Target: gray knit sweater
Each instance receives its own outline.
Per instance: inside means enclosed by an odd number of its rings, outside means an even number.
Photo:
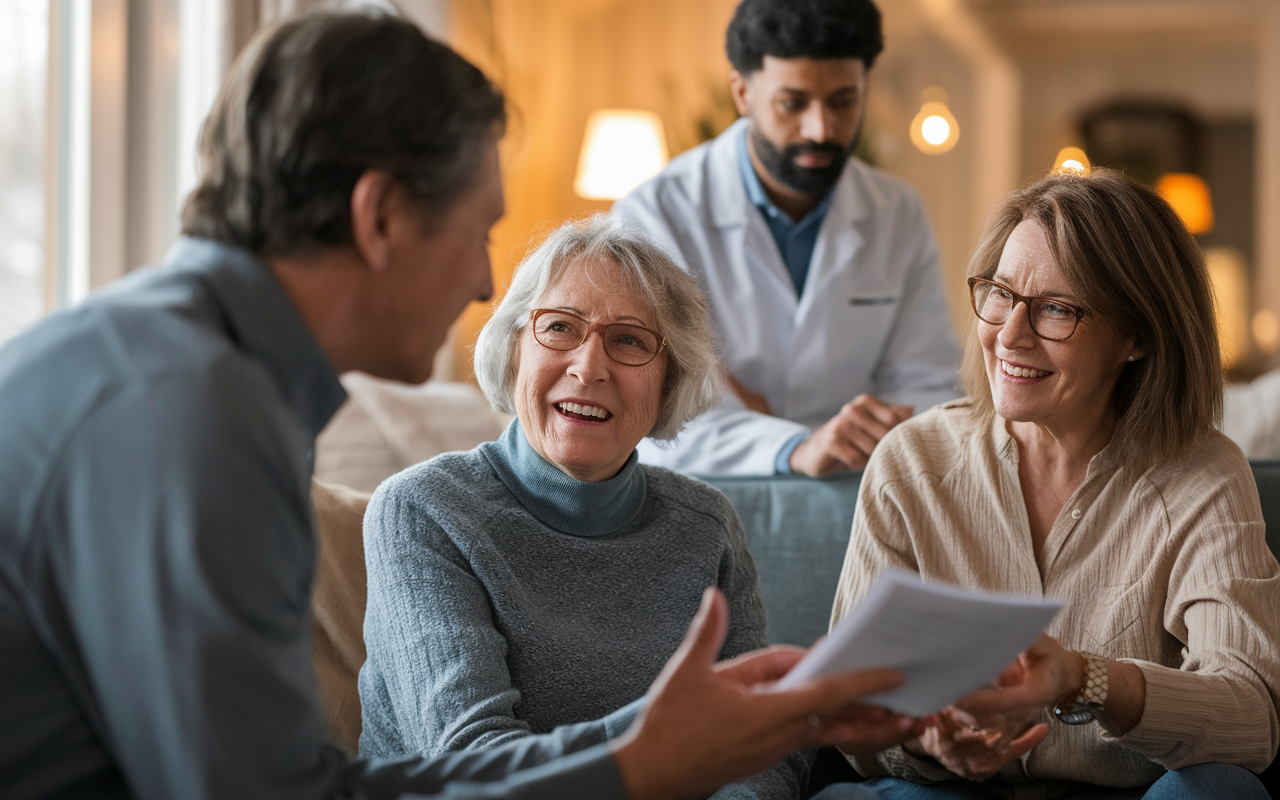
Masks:
[[[637,462],[634,453],[618,476],[600,483],[580,482],[561,472],[533,451],[516,420],[499,439],[465,453],[447,453],[404,471],[383,483],[371,498],[364,524],[369,593],[364,632],[368,657],[358,679],[364,719],[359,751],[369,757],[487,748],[563,725],[597,719],[641,697],[680,643],[708,585],[719,585],[729,602],[730,624],[722,658],[766,645],[766,625],[756,570],[735,511],[722,494],[701,482]],[[799,753],[768,772],[722,790],[718,797],[799,798],[807,778],[809,756]],[[616,714],[606,733],[620,735],[631,719]]]

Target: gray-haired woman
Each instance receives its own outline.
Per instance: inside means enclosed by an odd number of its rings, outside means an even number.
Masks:
[[[718,585],[730,603],[730,628],[721,656],[732,656],[765,645],[765,618],[755,569],[739,520],[723,494],[697,481],[638,463],[634,448],[643,437],[669,438],[718,399],[719,375],[705,303],[692,279],[658,248],[611,216],[599,215],[553,232],[519,267],[509,291],[478,339],[475,362],[481,388],[495,408],[518,416],[501,438],[470,451],[440,456],[386,480],[374,495],[364,522],[369,582],[365,634],[368,659],[359,677],[363,714],[361,753],[377,756],[483,749],[562,725],[595,719],[640,698],[678,646],[707,586]],[[808,762],[802,753],[744,783],[725,788],[725,796],[800,797]],[[631,718],[625,711],[609,725],[610,735],[622,734]]]

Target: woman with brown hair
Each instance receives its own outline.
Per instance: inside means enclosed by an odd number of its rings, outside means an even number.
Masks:
[[[843,618],[889,565],[918,571],[925,580],[1011,593],[1063,597],[1068,605],[1041,638],[1001,678],[1001,688],[979,692],[940,714],[938,724],[902,747],[853,762],[886,797],[1014,797],[1029,784],[1054,784],[1035,790],[1049,797],[1266,797],[1253,772],[1264,770],[1277,751],[1280,678],[1280,567],[1267,548],[1259,500],[1248,463],[1237,447],[1213,429],[1221,407],[1222,382],[1211,290],[1201,251],[1172,210],[1154,192],[1117,173],[1099,170],[1088,176],[1055,174],[1010,197],[993,218],[970,264],[969,283],[975,320],[964,369],[969,398],[943,405],[894,429],[877,448],[866,470],[832,620]]]

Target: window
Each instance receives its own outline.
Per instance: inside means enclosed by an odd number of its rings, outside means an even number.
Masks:
[[[44,261],[45,257],[45,132],[49,27],[48,0],[8,0],[0,6],[0,112],[0,342],[7,340],[39,318],[45,309]]]

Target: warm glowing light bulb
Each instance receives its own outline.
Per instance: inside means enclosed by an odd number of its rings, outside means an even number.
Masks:
[[[1275,313],[1267,309],[1256,312],[1252,322],[1252,332],[1255,340],[1263,352],[1269,354],[1274,353],[1280,345],[1280,322]]]
[[[1091,166],[1089,160],[1083,150],[1077,147],[1067,147],[1061,149],[1054,161],[1053,171],[1058,172],[1067,172],[1086,175],[1090,172]]]
[[[921,152],[932,155],[939,155],[950,151],[957,143],[959,136],[959,125],[947,105],[945,91],[938,87],[928,87],[922,94],[922,106],[911,123],[910,136],[913,143]]]
[[[937,115],[928,116],[923,122],[921,132],[924,139],[931,145],[939,146],[945,143],[950,134],[951,127],[945,118]]]
[[[1198,175],[1187,173],[1171,173],[1163,176],[1158,181],[1156,189],[1170,204],[1191,233],[1198,235],[1211,231],[1214,225],[1214,217],[1210,192],[1206,182]]]

